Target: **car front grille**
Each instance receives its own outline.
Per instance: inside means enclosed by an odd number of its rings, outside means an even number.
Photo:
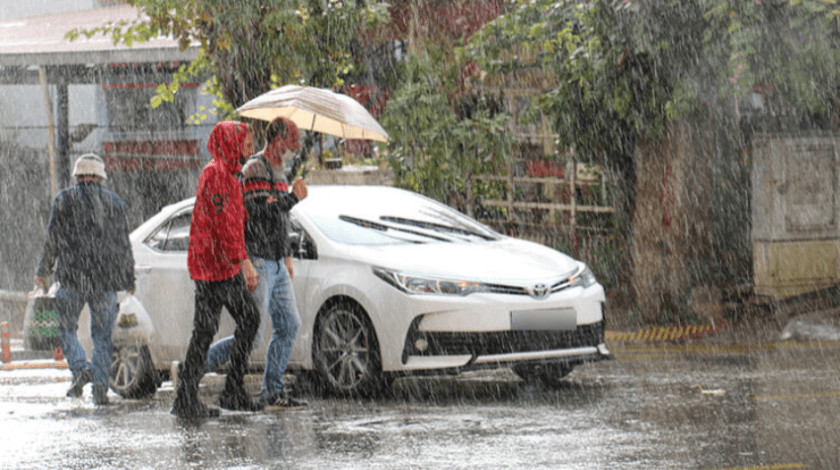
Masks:
[[[440,333],[442,332],[423,332],[418,330],[420,317],[413,322],[408,333],[404,347],[403,361],[407,360],[408,356],[471,355],[476,356],[574,348],[597,345],[604,342],[604,321],[591,324],[578,326],[575,330],[563,331],[517,331]],[[421,338],[429,345],[424,351],[420,351],[414,346]]]
[[[514,295],[529,295],[529,292],[527,288],[519,286],[513,286],[497,284],[487,284],[486,287],[489,292],[497,294]],[[571,285],[568,278],[566,277],[555,283],[550,286],[550,293],[553,294],[561,291],[567,288]]]

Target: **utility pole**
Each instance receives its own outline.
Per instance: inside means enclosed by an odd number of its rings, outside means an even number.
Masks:
[[[56,135],[55,124],[53,118],[53,107],[51,98],[49,92],[45,68],[43,65],[39,67],[39,74],[43,96],[48,129],[48,144],[49,164],[50,182],[51,198],[55,197],[59,191],[58,170],[58,165],[56,151]]]

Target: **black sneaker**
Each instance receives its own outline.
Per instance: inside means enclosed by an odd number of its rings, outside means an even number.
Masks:
[[[93,388],[93,400],[96,406],[107,406],[111,404],[107,396],[107,389]]]
[[[89,370],[83,370],[76,374],[73,380],[71,387],[67,390],[66,396],[72,398],[78,398],[82,396],[83,392],[83,387],[94,380],[93,372]]]
[[[276,397],[261,398],[261,401],[264,405],[266,411],[287,411],[300,410],[308,407],[308,402],[288,396],[274,396]]]

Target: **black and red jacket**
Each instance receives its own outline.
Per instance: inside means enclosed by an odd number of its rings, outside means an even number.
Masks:
[[[289,224],[289,211],[299,200],[293,193],[288,192],[288,185],[284,178],[277,179],[274,175],[283,175],[282,168],[272,166],[260,153],[251,157],[242,169],[242,177],[245,205],[248,215],[245,226],[245,240],[248,253],[252,256],[270,260],[279,260],[292,254],[288,238]],[[270,196],[274,196],[275,202],[267,203]]]

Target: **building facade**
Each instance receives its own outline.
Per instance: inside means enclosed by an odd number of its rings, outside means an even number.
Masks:
[[[0,225],[8,230],[0,243],[0,289],[19,290],[30,289],[32,268],[38,259],[53,195],[72,183],[71,170],[77,157],[90,151],[104,157],[109,178],[106,184],[128,202],[132,227],[138,225],[165,205],[193,195],[200,170],[210,159],[205,143],[217,118],[212,112],[212,96],[203,93],[201,80],[180,87],[173,102],[154,107],[149,103],[160,85],[170,83],[172,72],[194,60],[198,53],[197,45],[182,51],[171,38],[159,38],[129,47],[114,44],[110,36],[100,34],[71,41],[64,36],[71,30],[88,30],[114,22],[143,20],[140,10],[114,0],[32,0],[24,4],[3,1],[0,5],[0,163]]]

